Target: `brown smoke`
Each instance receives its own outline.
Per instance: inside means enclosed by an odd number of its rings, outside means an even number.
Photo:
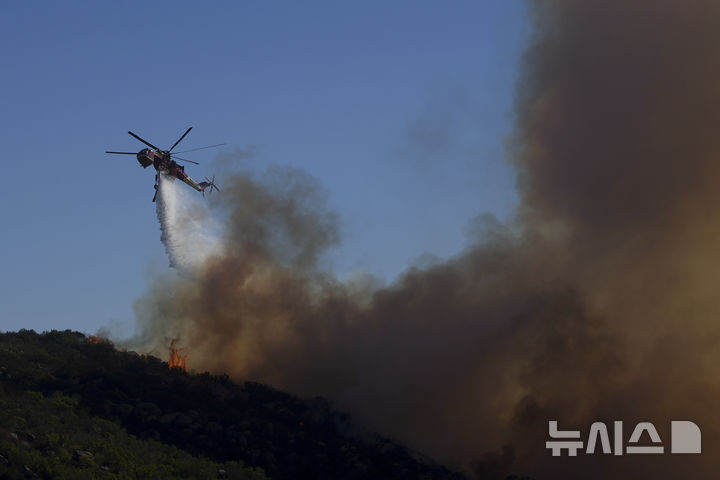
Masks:
[[[188,351],[190,368],[230,373],[234,378],[259,380],[304,395],[326,395],[367,425],[447,462],[474,469],[480,478],[495,478],[506,472],[552,478],[675,478],[685,474],[709,477],[720,468],[717,403],[720,398],[720,306],[717,281],[720,268],[720,4],[716,1],[547,0],[532,6],[535,29],[518,90],[516,127],[509,156],[517,171],[520,205],[514,223],[505,226],[486,216],[477,220],[476,239],[462,254],[443,263],[407,271],[391,288],[374,289],[371,282],[340,283],[317,266],[323,250],[337,241],[334,220],[312,180],[298,171],[276,169],[264,178],[241,173],[225,181],[215,211],[227,219],[223,253],[212,258],[195,277],[160,279],[137,305],[138,317],[147,344],[163,350],[175,336]],[[587,431],[593,421],[625,420],[625,440],[637,421],[654,421],[669,452],[669,420],[693,420],[703,431],[703,455],[551,457],[545,446],[548,420],[559,420],[561,428]]]

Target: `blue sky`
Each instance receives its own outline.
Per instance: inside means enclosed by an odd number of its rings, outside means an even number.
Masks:
[[[504,144],[512,126],[513,96],[518,67],[529,29],[525,4],[516,0],[505,1],[409,2],[6,2],[0,20],[3,106],[0,111],[3,187],[0,191],[0,330],[70,328],[90,332],[110,323],[132,324],[134,300],[142,295],[151,277],[168,269],[152,200],[153,172],[142,170],[133,157],[104,155],[105,150],[139,151],[144,146],[125,133],[130,129],[159,146],[169,147],[189,125],[195,127],[181,145],[185,149],[226,141],[226,147],[186,155],[203,164],[187,169],[195,179],[212,173],[212,159],[221,153],[256,144],[257,156],[244,168],[260,169],[269,164],[291,165],[313,174],[327,191],[329,204],[340,216],[342,245],[328,256],[340,278],[364,269],[388,282],[425,252],[443,258],[458,252],[466,242],[465,232],[472,217],[487,211],[506,218],[515,201],[513,173],[505,163]]]

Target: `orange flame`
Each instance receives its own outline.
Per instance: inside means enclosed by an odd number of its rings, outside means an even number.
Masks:
[[[96,335],[93,335],[89,337],[88,336],[87,341],[90,343],[106,343],[113,344],[108,339],[100,337]]]
[[[176,349],[175,346],[175,339],[173,339],[169,348],[170,354],[168,363],[170,368],[177,367],[175,368],[180,368],[184,371],[186,371],[186,364],[187,354],[182,355],[181,353],[185,350],[184,348]]]

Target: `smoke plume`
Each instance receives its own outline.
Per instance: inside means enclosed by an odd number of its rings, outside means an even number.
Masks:
[[[174,337],[188,350],[190,368],[228,373],[239,380],[259,380],[302,395],[325,395],[365,424],[440,459],[473,471],[481,478],[500,478],[507,472],[545,478],[676,478],[683,474],[709,477],[720,468],[718,429],[717,401],[720,397],[720,300],[717,283],[720,261],[720,2],[589,0],[533,3],[534,34],[526,54],[517,93],[517,119],[508,155],[517,173],[520,202],[514,221],[504,225],[487,216],[477,218],[473,242],[459,255],[442,263],[406,271],[393,286],[376,289],[370,281],[339,282],[321,268],[322,253],[338,241],[335,218],[314,181],[300,171],[276,168],[263,175],[245,173],[226,178],[207,218],[223,219],[220,247],[191,268],[191,274],[159,278],[136,306],[142,341],[150,348],[164,349]],[[587,431],[593,421],[624,420],[626,442],[636,422],[653,421],[669,451],[669,421],[692,420],[702,428],[704,455],[584,455],[553,458],[545,447],[548,420],[559,420],[560,428]]]

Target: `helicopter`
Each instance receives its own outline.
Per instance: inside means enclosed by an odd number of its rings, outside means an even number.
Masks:
[[[143,168],[148,168],[151,164],[157,172],[155,176],[155,183],[154,187],[155,191],[152,202],[156,201],[160,173],[170,177],[179,179],[204,195],[205,191],[209,188],[211,193],[213,189],[221,191],[214,182],[215,176],[210,179],[205,176],[205,181],[197,183],[188,175],[184,172],[184,166],[178,164],[176,160],[183,162],[187,162],[199,165],[198,162],[177,157],[177,153],[185,153],[225,145],[224,143],[207,146],[179,152],[171,153],[174,148],[179,144],[192,129],[190,126],[181,137],[167,150],[162,150],[130,131],[127,133],[135,138],[149,147],[144,149],[139,152],[129,152],[107,151],[104,153],[113,154],[136,155],[138,161]]]

